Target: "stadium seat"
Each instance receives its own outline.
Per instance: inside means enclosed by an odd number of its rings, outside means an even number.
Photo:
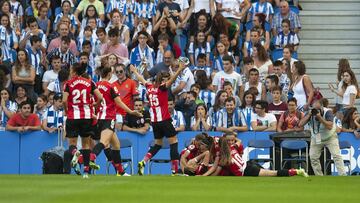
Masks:
[[[127,139],[120,139],[120,148],[123,149],[129,148],[130,150],[130,157],[125,157],[127,158],[122,157],[121,162],[122,163],[126,163],[130,164],[130,170],[131,174],[133,174],[134,168],[133,169],[134,158],[133,145],[131,141]],[[107,161],[107,165],[106,174],[109,174],[110,168],[111,163]]]
[[[192,143],[194,140],[194,138],[190,138],[192,139],[187,139],[184,144],[184,146],[185,148],[192,144]]]
[[[348,168],[348,174],[351,175],[351,160],[352,156],[351,151],[351,143],[348,141],[339,141],[339,146],[340,150],[349,150],[348,157],[349,158],[342,160],[344,161],[344,165]],[[334,161],[331,156],[329,159],[327,159],[326,154],[326,149],[324,146],[324,174],[326,174],[326,169],[332,164],[334,164]]]
[[[275,61],[283,57],[283,49],[276,49],[272,51],[271,54],[272,60]]]
[[[275,146],[273,141],[271,140],[256,140],[252,139],[254,140],[249,140],[248,145],[248,157],[249,155],[249,148],[262,149],[272,149],[272,157],[274,158],[258,158],[248,159],[260,163],[265,163],[270,162],[270,166],[274,171],[275,167]],[[270,154],[269,155],[270,157]]]
[[[165,159],[153,158],[149,160],[148,171],[149,176],[151,174],[151,170],[153,163],[169,163],[172,161],[168,158],[169,159]],[[166,149],[170,149],[170,145],[167,139],[163,139],[163,144],[161,150]],[[149,148],[155,144],[154,140],[152,140],[149,144]]]
[[[62,12],[62,8],[61,7],[57,7],[56,9],[55,7],[55,17]]]
[[[308,153],[308,144],[306,141],[302,140],[297,140],[289,139],[281,142],[280,147],[280,157],[281,169],[283,169],[285,165],[289,162],[295,161],[299,166],[300,168],[301,166],[301,164],[304,163],[306,164],[306,171],[308,171],[308,159],[307,161]],[[298,150],[298,155],[294,157],[288,158],[284,158],[283,155],[283,149],[294,150]],[[302,150],[304,150],[305,148],[305,156],[302,155]]]

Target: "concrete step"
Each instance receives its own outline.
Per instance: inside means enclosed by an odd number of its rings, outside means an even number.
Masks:
[[[298,53],[316,53],[314,54],[321,53],[328,53],[347,54],[351,54],[355,53],[359,54],[360,52],[360,46],[353,46],[349,45],[341,46],[323,45],[301,45],[298,50]]]
[[[300,3],[303,4],[316,2],[319,3],[326,3],[339,2],[339,0],[301,0]],[[341,0],[341,2],[345,3],[360,2],[360,0]]]
[[[328,60],[333,59],[338,60],[342,58],[345,58],[349,60],[360,60],[360,54],[356,53],[348,54],[327,53],[328,54],[320,53],[299,53],[299,59],[304,60],[302,59],[309,60]],[[356,68],[358,68],[357,66]]]
[[[301,21],[302,29],[302,31],[313,30],[347,30],[345,31],[352,30],[360,30],[360,26],[355,24],[356,25],[352,24],[306,24]],[[345,23],[347,22],[342,22]]]
[[[338,65],[337,65],[339,60],[337,59],[329,59],[325,60],[321,59],[309,59],[305,58],[303,61],[306,65],[308,70],[308,66],[310,68],[333,68],[337,69]],[[360,72],[360,60],[349,60],[350,65],[354,70],[356,72]]]
[[[355,11],[360,9],[360,1],[352,2],[348,2],[344,3],[343,1],[329,2],[323,3],[325,2],[314,1],[306,2],[300,1],[300,5],[301,5],[304,11],[331,11],[335,10],[350,11]]]
[[[299,34],[299,38],[302,39],[339,39],[337,40],[344,39],[360,39],[360,30],[326,30],[328,31],[322,30],[302,30]]]
[[[305,24],[354,24],[359,24],[360,15],[360,11],[320,11],[316,10],[318,11],[304,11],[300,12],[300,18],[302,23]]]
[[[355,40],[349,39],[325,39],[321,38],[323,39],[304,39],[300,41],[301,46],[308,45],[316,45],[327,46],[331,46],[338,45],[336,46],[354,45],[360,45],[360,39],[353,39]],[[360,35],[360,32],[359,33]]]
[[[325,66],[314,67],[313,64],[306,64],[306,70],[307,74],[311,75],[315,74],[314,75],[318,74],[316,75],[322,74],[326,75],[327,74],[332,76],[337,77],[338,68],[336,66],[332,67],[323,67]],[[353,72],[357,75],[360,74],[360,69],[358,68],[352,68]]]

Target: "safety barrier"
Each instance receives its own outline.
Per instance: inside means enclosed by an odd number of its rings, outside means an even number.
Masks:
[[[50,134],[43,131],[39,131],[19,134],[14,132],[0,131],[0,174],[42,174],[42,161],[40,157],[43,151],[45,151],[57,145],[57,134]],[[153,138],[152,132],[143,135],[127,132],[118,132],[117,134],[120,139],[126,138],[132,142],[134,151],[134,168],[137,172],[137,162],[141,160],[147,151],[149,143]],[[356,171],[360,171],[360,140],[357,140],[352,133],[339,133],[339,139],[349,141],[352,145],[351,151],[352,159],[351,161],[352,165],[352,172]],[[246,148],[249,139],[269,139],[269,135],[272,132],[246,132],[238,134],[238,138],[241,139]],[[183,149],[186,141],[194,137],[198,132],[182,132],[178,134],[179,145],[179,152]],[[152,174],[170,174],[170,164],[154,164],[152,168]],[[245,152],[244,157],[261,157],[264,158],[268,156],[269,152],[266,150],[249,150],[249,156],[247,155],[248,150],[245,148]],[[106,160],[104,155],[102,152],[96,162],[102,167],[96,174],[106,174]],[[158,158],[169,158],[169,150],[162,150],[155,156]],[[120,154],[125,158],[130,157],[130,150],[124,149]],[[344,158],[348,157],[349,150],[342,150],[342,154]],[[209,132],[210,135],[216,136],[220,136],[221,132]],[[130,173],[130,167],[126,170]],[[263,166],[268,167],[268,165]]]

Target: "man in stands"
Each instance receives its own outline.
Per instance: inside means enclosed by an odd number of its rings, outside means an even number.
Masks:
[[[28,131],[32,131],[41,130],[41,123],[37,115],[33,113],[31,113],[32,111],[32,107],[30,102],[28,101],[23,101],[19,106],[20,112],[12,116],[8,122],[6,128],[6,130],[11,131],[16,131],[20,133],[23,133]]]
[[[299,16],[297,14],[290,10],[289,5],[287,1],[281,1],[280,6],[280,12],[275,14],[272,23],[272,30],[273,36],[278,36],[276,35],[282,31],[281,23],[282,25],[282,20],[286,19],[290,20],[290,30],[296,33],[297,33],[300,31],[301,27]]]

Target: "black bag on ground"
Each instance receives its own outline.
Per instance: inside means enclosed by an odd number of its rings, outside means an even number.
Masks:
[[[56,147],[54,148],[42,153],[41,158],[43,162],[43,168],[42,166],[43,172],[43,174],[63,174],[63,159],[64,151],[65,151],[63,147]]]

